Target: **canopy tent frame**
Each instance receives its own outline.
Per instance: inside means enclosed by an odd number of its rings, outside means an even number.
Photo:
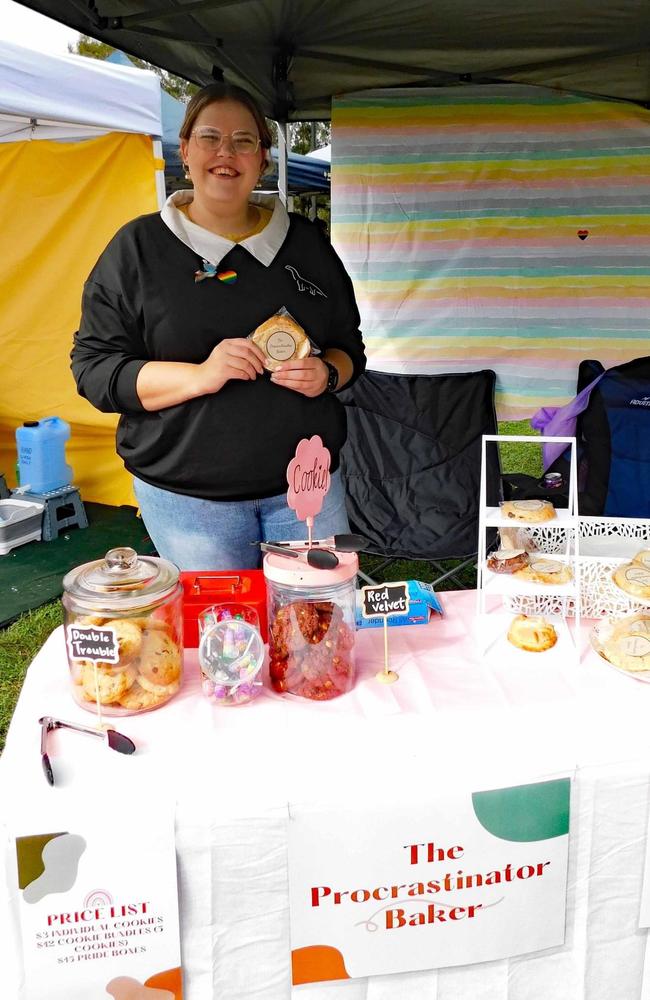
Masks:
[[[494,9],[477,0],[406,0],[397,8],[393,0],[356,0],[355,5],[343,5],[337,0],[193,0],[185,4],[162,0],[149,10],[140,0],[19,0],[24,5],[202,86],[223,77],[248,89],[260,100],[265,114],[279,122],[329,119],[331,95],[388,87],[426,86],[465,82],[533,84],[592,97],[609,97],[646,105],[650,102],[650,9],[636,0],[595,0],[589,5],[579,0],[504,0]]]
[[[18,0],[27,6],[201,86],[224,77],[248,89],[279,127],[279,192],[284,203],[287,198],[286,122],[330,118],[332,95],[382,87],[441,86],[460,83],[529,83],[557,88],[592,97],[613,97],[647,105],[650,100],[650,17],[635,0],[620,0],[614,12],[609,0],[594,0],[587,12],[581,0],[545,0],[537,5],[529,0],[505,0],[499,9],[488,11],[474,0],[409,0],[398,11],[391,0],[357,0],[352,13],[335,0],[302,0],[298,10],[289,0],[196,0],[180,5],[173,0],[143,10],[142,0]],[[610,79],[602,66],[611,66]]]

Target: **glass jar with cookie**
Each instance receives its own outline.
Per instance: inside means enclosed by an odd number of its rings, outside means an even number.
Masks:
[[[103,559],[84,564],[70,571],[63,579],[66,649],[74,698],[81,707],[101,715],[120,716],[136,714],[157,708],[169,701],[181,686],[183,649],[182,588],[179,582],[179,571],[172,563],[156,557],[140,556],[130,547],[111,549]]]

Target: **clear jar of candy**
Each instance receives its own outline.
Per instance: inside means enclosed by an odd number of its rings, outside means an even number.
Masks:
[[[337,553],[339,564],[336,568],[323,570],[289,557],[269,553],[265,557],[263,567],[267,585],[269,631],[270,681],[275,690],[318,701],[334,699],[353,688],[355,676],[354,657],[355,623],[355,578],[359,567],[356,553]]]
[[[140,557],[131,547],[111,549],[103,559],[84,564],[70,571],[63,579],[66,647],[73,696],[80,706],[99,715],[119,716],[136,714],[162,706],[179,690],[182,678],[183,644],[182,591],[177,567],[165,560],[154,557]]]
[[[255,609],[249,606],[230,603],[224,603],[207,608],[199,616],[199,648],[198,653],[202,676],[202,689],[204,694],[222,706],[246,705],[262,691],[262,668],[265,656],[265,648],[260,632],[259,617]]]

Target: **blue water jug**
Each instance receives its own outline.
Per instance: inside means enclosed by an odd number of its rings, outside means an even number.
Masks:
[[[70,485],[73,477],[73,470],[65,461],[65,442],[70,438],[70,424],[57,417],[48,417],[38,421],[27,421],[20,427],[16,429],[16,438],[18,457],[18,470],[20,486],[32,493],[45,493]]]

